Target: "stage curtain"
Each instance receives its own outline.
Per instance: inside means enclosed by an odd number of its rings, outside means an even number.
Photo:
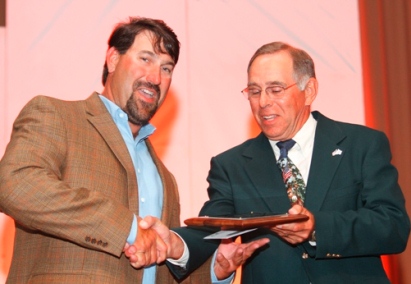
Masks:
[[[385,132],[389,138],[393,155],[393,164],[399,169],[399,182],[405,195],[408,213],[411,213],[411,176],[409,172],[411,168],[410,152],[411,138],[411,27],[411,0],[401,0],[390,1],[382,0],[359,0],[359,9],[362,56],[366,124],[371,127]],[[390,279],[393,284],[411,283],[411,272],[407,263],[411,263],[411,249],[409,245],[404,253],[397,255],[383,256],[383,262]]]

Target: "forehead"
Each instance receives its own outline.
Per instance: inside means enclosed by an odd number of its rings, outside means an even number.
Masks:
[[[155,50],[155,46],[154,45],[155,41],[155,37],[154,34],[149,31],[142,31],[142,32],[136,35],[134,41],[132,45],[129,49],[128,51],[133,52],[141,52],[146,51],[151,52],[164,59],[168,61],[174,62],[171,57],[168,53],[162,53],[160,52],[161,50]],[[161,49],[165,50],[163,45],[161,42]]]
[[[264,54],[257,57],[255,59],[251,65],[248,73],[248,77],[249,81],[258,80],[282,81],[285,82],[292,76],[293,72],[293,64],[292,59],[288,52],[284,51],[280,51],[275,53],[269,54]]]

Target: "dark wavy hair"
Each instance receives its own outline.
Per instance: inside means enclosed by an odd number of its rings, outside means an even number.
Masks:
[[[150,31],[154,37],[153,45],[155,52],[169,54],[176,64],[178,62],[180,47],[180,43],[172,29],[161,20],[139,17],[130,17],[128,22],[119,23],[115,28],[109,38],[108,43],[108,49],[114,47],[120,54],[124,54],[132,45],[137,35],[144,31]],[[102,77],[102,82],[104,86],[107,80],[108,72],[107,63],[105,61]]]

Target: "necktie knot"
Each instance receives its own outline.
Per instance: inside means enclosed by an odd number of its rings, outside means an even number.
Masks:
[[[281,141],[276,144],[280,150],[280,155],[279,159],[281,159],[287,157],[289,149],[290,150],[295,144],[297,142],[292,139],[288,139],[290,140]]]

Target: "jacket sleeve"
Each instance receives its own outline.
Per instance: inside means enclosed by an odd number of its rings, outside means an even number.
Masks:
[[[50,99],[43,97],[37,97],[25,106],[15,121],[10,142],[0,163],[0,210],[10,216],[20,225],[27,229],[41,232],[59,238],[67,240],[92,249],[106,251],[117,256],[121,254],[126,239],[129,232],[133,217],[133,213],[120,202],[108,197],[95,188],[90,188],[79,186],[74,187],[65,180],[69,178],[75,180],[75,176],[68,177],[66,170],[70,168],[70,175],[78,172],[77,185],[82,183],[78,180],[84,175],[90,180],[100,178],[100,176],[90,176],[93,171],[84,161],[78,161],[79,167],[74,169],[67,158],[68,152],[77,150],[69,147],[72,143],[68,139],[65,119]]]
[[[345,179],[347,183],[340,182],[332,184],[329,194],[325,200],[320,211],[314,213],[316,224],[316,233],[317,245],[314,250],[308,243],[304,245],[313,257],[319,258],[365,256],[400,253],[405,249],[410,231],[410,222],[405,207],[405,200],[397,181],[398,177],[397,171],[391,163],[391,154],[388,139],[382,132],[370,131],[366,142],[355,148],[353,146],[344,164],[339,166],[343,169],[356,168],[355,173],[345,170],[340,170],[338,174],[340,179]],[[352,184],[347,186],[348,181]]]

